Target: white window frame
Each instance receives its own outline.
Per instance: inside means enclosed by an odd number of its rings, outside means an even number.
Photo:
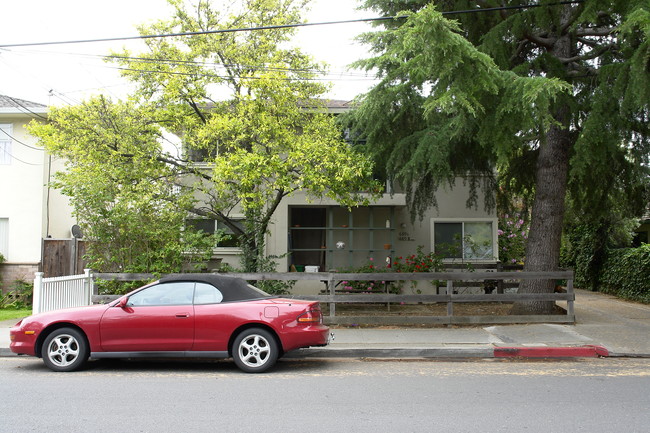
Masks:
[[[221,246],[217,245],[214,249],[214,254],[229,255],[236,255],[241,254],[241,248],[234,246]],[[244,220],[244,214],[236,214],[228,217],[239,223]],[[214,231],[219,230],[219,223],[216,219],[206,218],[206,220],[212,220],[214,223]]]
[[[9,218],[4,217],[0,217],[0,253],[4,256],[5,260],[8,260],[9,248]]]
[[[13,124],[0,124],[0,165],[12,165],[12,146]]]
[[[461,250],[463,257],[459,258],[444,258],[442,262],[449,263],[465,263],[469,262],[474,263],[494,263],[498,261],[498,218],[431,218],[430,225],[431,251],[435,252],[436,239],[435,238],[435,223],[460,223],[462,227],[462,237],[465,238],[465,223],[491,223],[492,241],[492,251],[493,257],[480,259],[476,258],[465,258],[465,251],[464,244]]]
[[[240,254],[242,250],[240,246],[221,246],[217,245],[216,250],[214,250],[222,254],[230,253],[233,254]],[[229,218],[238,223],[244,221],[244,215],[242,214],[230,215]],[[219,222],[215,220],[215,230],[219,230]]]

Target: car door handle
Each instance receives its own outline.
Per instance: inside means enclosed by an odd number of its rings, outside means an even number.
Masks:
[[[176,314],[176,317],[179,318],[189,318],[189,313],[180,313]]]

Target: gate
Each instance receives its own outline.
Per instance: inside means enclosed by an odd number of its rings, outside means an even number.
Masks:
[[[45,238],[42,244],[42,271],[45,277],[53,277],[74,275],[80,273],[85,267],[85,262],[83,258],[85,251],[85,241],[76,238],[68,239],[53,239]]]

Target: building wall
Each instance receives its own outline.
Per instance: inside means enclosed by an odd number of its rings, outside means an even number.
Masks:
[[[41,264],[42,239],[46,237],[61,238],[71,238],[70,229],[74,221],[67,198],[48,186],[51,174],[63,168],[63,163],[51,157],[37,144],[37,140],[28,133],[26,126],[36,115],[0,112],[0,125],[11,125],[11,163],[0,165],[0,217],[5,225],[7,240],[3,253],[6,260],[5,264],[0,265],[0,277],[4,283],[4,289],[7,291],[13,280],[32,281]]]
[[[291,256],[285,256],[291,248],[291,240],[295,233],[308,231],[308,227],[297,227],[292,222],[292,209],[299,209],[321,208],[328,213],[327,220],[328,229],[333,235],[324,235],[321,256],[326,256],[325,267],[321,266],[318,271],[327,271],[334,270],[343,271],[372,262],[377,266],[384,266],[398,257],[414,254],[420,246],[425,253],[432,252],[434,243],[433,226],[434,222],[484,222],[492,225],[493,254],[487,259],[473,261],[497,262],[497,221],[496,210],[487,211],[483,208],[482,200],[477,208],[466,208],[466,202],[470,189],[460,179],[454,187],[441,189],[438,193],[438,207],[430,210],[423,218],[412,221],[403,194],[385,195],[368,207],[352,209],[353,217],[369,230],[358,229],[346,230],[346,218],[341,216],[348,211],[339,207],[336,202],[326,199],[309,202],[304,194],[298,193],[284,199],[274,216],[266,246],[267,255],[284,256],[276,260],[279,272],[302,270],[302,265],[315,265],[319,260],[317,250],[310,256],[313,263],[296,263]],[[298,282],[294,288],[294,293],[314,293],[324,289],[324,284],[317,282]],[[338,251],[335,245],[341,242],[347,245]],[[348,251],[350,240],[354,245],[355,252]],[[232,254],[223,261],[236,259]],[[371,224],[368,216],[371,212],[374,216]],[[333,207],[336,211],[331,214],[328,210]],[[295,265],[301,265],[297,270]]]
[[[35,274],[39,269],[39,263],[27,264],[14,264],[6,263],[4,264],[0,264],[0,292],[6,293],[12,290],[13,282],[18,281],[32,282],[34,280]]]
[[[15,138],[11,145],[11,163],[7,165],[0,165],[0,218],[8,219],[8,244],[5,256],[8,263],[36,263],[40,262],[42,233],[41,231],[43,210],[41,193],[43,186],[44,151],[34,145],[35,141],[27,132],[25,126],[28,120],[3,115],[0,119],[0,124],[12,124],[12,130],[11,135]]]
[[[62,195],[60,191],[49,186],[47,181],[43,183],[42,196],[43,217],[42,222],[42,229],[43,237],[50,237],[56,239],[68,239],[72,237],[71,231],[71,227],[77,223],[72,214],[72,208],[68,197]],[[65,167],[63,160],[47,155],[44,166],[45,170],[43,174],[43,178],[53,180],[53,175],[59,171],[64,171]]]

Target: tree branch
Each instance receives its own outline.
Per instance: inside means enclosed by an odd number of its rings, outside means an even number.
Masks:
[[[604,36],[609,36],[613,34],[617,29],[613,27],[593,27],[590,28],[577,29],[575,33],[576,37],[595,36],[601,37]]]
[[[588,53],[584,55],[567,58],[557,58],[564,64],[568,64],[583,61],[590,60],[596,58],[600,56],[606,52],[614,49],[618,47],[616,44],[611,44],[602,46],[598,49],[593,49]]]
[[[526,39],[531,42],[538,46],[540,46],[547,49],[551,49],[557,40],[557,37],[543,37],[542,35],[528,34],[528,32],[525,36]]]

